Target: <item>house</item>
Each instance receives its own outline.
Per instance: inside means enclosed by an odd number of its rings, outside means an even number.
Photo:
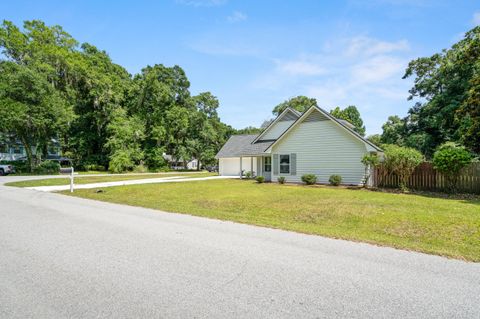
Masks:
[[[342,176],[342,184],[357,185],[364,183],[365,168],[360,159],[367,153],[380,153],[382,150],[355,132],[349,122],[337,119],[321,108],[314,106],[303,113],[288,108],[283,112],[263,131],[257,135],[233,135],[221,149],[216,156],[219,161],[219,175],[241,175],[242,172],[251,171],[256,175],[263,175],[267,181],[276,181],[278,177],[283,176],[287,182],[301,182],[302,174],[316,174],[318,183],[328,183],[329,177],[334,174]]]
[[[177,159],[173,156],[165,153],[163,153],[163,157],[166,162],[168,162],[168,165],[171,169],[178,170],[186,169],[191,170],[196,170],[198,169],[198,165],[200,165],[199,161],[197,159],[193,159],[186,162],[186,168],[184,162],[182,158]]]
[[[26,160],[27,153],[21,141],[12,137],[7,140],[0,140],[0,160],[7,161]],[[55,160],[60,157],[61,151],[61,147],[59,142],[55,139],[51,139],[47,149],[47,159],[51,160]],[[31,147],[32,154],[36,154],[37,148],[34,146]]]

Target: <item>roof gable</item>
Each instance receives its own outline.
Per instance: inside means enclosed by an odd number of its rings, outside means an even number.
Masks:
[[[313,106],[306,111],[286,130],[278,138],[278,139],[271,144],[266,151],[270,151],[275,144],[276,144],[290,132],[294,127],[300,123],[304,122],[321,121],[329,120],[333,122],[345,130],[354,137],[366,144],[367,150],[372,151],[376,151],[381,152],[382,150],[377,146],[372,143],[360,135],[352,129],[334,117],[324,110],[317,106]]]
[[[272,131],[276,129],[281,131],[281,135],[288,127],[298,119],[301,115],[300,113],[290,108],[286,108],[281,114],[277,116],[274,121],[273,121],[254,139],[253,144],[265,138],[264,137],[269,135]],[[270,136],[267,140],[271,140]],[[275,139],[279,136],[272,138]]]

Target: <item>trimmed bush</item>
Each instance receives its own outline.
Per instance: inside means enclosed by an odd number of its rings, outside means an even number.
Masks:
[[[313,174],[306,174],[301,177],[302,182],[303,182],[307,185],[312,185],[316,184],[317,181],[317,177]]]
[[[277,178],[278,183],[283,184],[285,183],[285,177],[283,176],[281,176]]]
[[[256,179],[257,183],[264,183],[265,181],[265,177],[263,176],[257,176]]]
[[[434,168],[440,172],[445,175],[447,183],[447,190],[452,193],[456,191],[458,179],[458,175],[461,170],[466,166],[471,163],[473,156],[463,147],[455,144],[455,143],[448,142],[441,145],[434,154],[433,158],[433,162]]]
[[[338,186],[340,185],[342,181],[342,177],[339,175],[334,175],[336,174],[329,176],[329,183],[333,186]]]
[[[36,174],[59,174],[60,170],[60,163],[48,160],[41,163],[36,167],[34,168],[33,172]]]

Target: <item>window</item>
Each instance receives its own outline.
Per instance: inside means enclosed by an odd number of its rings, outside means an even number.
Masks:
[[[265,157],[264,160],[264,171],[267,172],[271,172],[271,157]]]
[[[283,174],[289,174],[290,172],[290,155],[280,155],[280,173]]]

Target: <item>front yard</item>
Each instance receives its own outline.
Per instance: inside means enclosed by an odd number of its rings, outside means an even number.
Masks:
[[[399,194],[376,192],[359,189],[336,188],[327,186],[311,187],[293,185],[265,184],[257,184],[252,181],[228,180],[214,180],[183,183],[153,184],[105,188],[103,193],[92,190],[77,190],[72,195],[98,200],[151,208],[167,211],[232,221],[356,241],[360,241],[435,254],[473,261],[480,261],[480,198],[468,199],[447,199],[408,194]]]

